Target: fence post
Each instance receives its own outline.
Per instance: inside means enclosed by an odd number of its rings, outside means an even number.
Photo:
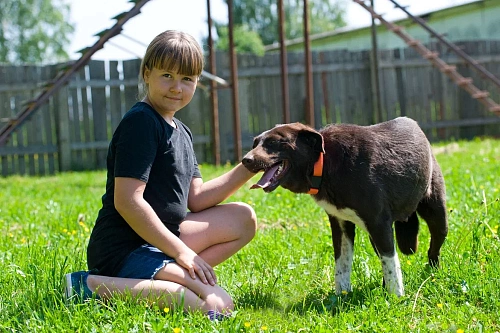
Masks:
[[[58,90],[57,97],[55,100],[56,104],[57,139],[58,155],[59,167],[59,171],[67,171],[71,170],[71,157],[70,134],[69,112],[68,99],[68,86],[65,85]]]

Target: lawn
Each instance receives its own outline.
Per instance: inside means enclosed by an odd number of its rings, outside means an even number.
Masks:
[[[426,254],[430,237],[425,223],[421,222],[420,247],[414,256],[400,255],[404,278],[406,295],[399,298],[387,294],[381,286],[382,275],[380,264],[365,233],[357,231],[352,281],[354,289],[352,293],[338,297],[334,294],[334,258],[328,221],[325,214],[308,195],[296,195],[280,188],[269,195],[260,190],[249,190],[251,181],[229,199],[247,202],[253,206],[259,216],[259,230],[254,240],[234,257],[216,268],[219,282],[234,298],[237,310],[232,318],[219,323],[211,323],[199,313],[186,315],[179,311],[169,311],[129,299],[117,299],[107,303],[94,300],[85,304],[66,304],[62,295],[62,279],[65,273],[86,268],[85,249],[105,186],[105,172],[62,173],[52,177],[16,177],[0,178],[0,271],[0,332],[350,332],[500,332],[500,241],[498,237],[500,218],[500,140],[480,139],[433,145],[446,180],[450,231],[443,248],[441,270],[428,269]],[[209,179],[229,169],[229,165],[218,168],[202,165],[204,179]]]

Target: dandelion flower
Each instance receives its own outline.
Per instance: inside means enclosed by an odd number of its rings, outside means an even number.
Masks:
[[[166,313],[169,313],[170,309],[167,307],[166,307],[162,310]]]
[[[462,329],[457,329],[456,333],[464,333],[464,330]]]
[[[407,265],[411,265],[412,264],[410,260],[407,260]]]
[[[341,293],[343,294],[341,295],[347,295],[348,293],[348,291],[344,290],[343,289]]]
[[[437,305],[438,308],[442,309],[443,308],[443,304],[439,303]]]
[[[247,329],[248,328],[251,326],[250,322],[245,322],[244,325]]]
[[[268,327],[266,326],[262,326],[261,329],[262,330],[264,331],[268,329]]]
[[[181,331],[181,329],[177,327],[173,329],[173,332],[176,333],[180,333]]]

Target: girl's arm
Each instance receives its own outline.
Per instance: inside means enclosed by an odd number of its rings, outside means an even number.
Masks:
[[[193,212],[197,212],[216,205],[222,202],[254,176],[256,174],[249,171],[240,163],[230,171],[218,177],[204,183],[201,178],[192,178],[188,200],[188,208]]]
[[[150,244],[156,247],[169,256],[175,259],[178,264],[187,269],[190,275],[194,280],[197,274],[203,283],[209,283],[213,286],[216,282],[216,278],[212,267],[208,264],[169,230],[164,225],[147,201],[142,197],[146,186],[144,182],[133,178],[115,177],[115,190],[114,201],[115,207],[120,214],[138,235]]]

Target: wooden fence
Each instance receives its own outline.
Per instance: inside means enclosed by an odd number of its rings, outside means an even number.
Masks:
[[[125,112],[137,101],[139,60],[122,61],[92,61],[14,133],[5,147],[0,147],[0,174],[4,176],[15,174],[43,175],[70,170],[92,170],[105,168],[107,147],[113,132]],[[380,66],[382,121],[399,116],[408,116],[418,121],[431,141],[470,139],[477,136],[500,136],[500,117],[494,116],[411,49],[380,50]],[[378,117],[373,114],[369,52],[324,51],[313,53],[313,71],[315,122],[318,128],[328,123],[352,123],[368,126]],[[262,57],[238,55],[239,106],[243,149],[248,151],[255,135],[282,122],[282,101],[279,54],[269,54]],[[22,102],[33,98],[39,91],[40,85],[51,79],[62,64],[47,66],[0,66],[0,127],[23,108]],[[195,148],[199,162],[212,162],[210,93],[204,86],[210,86],[205,78],[190,104],[176,115],[191,128],[194,135]],[[289,88],[291,121],[305,122],[305,101],[304,54],[291,52],[288,56]],[[221,148],[221,160],[234,162],[233,115],[230,89],[218,89]],[[495,75],[500,76],[500,41],[475,41],[459,43],[464,50]],[[472,77],[479,88],[488,90],[495,101],[500,102],[500,94],[494,85],[483,81],[458,58],[434,45],[428,45],[431,49],[440,51],[442,58],[450,64],[456,65],[461,75]],[[217,55],[217,76],[230,78],[229,59],[224,52]]]

